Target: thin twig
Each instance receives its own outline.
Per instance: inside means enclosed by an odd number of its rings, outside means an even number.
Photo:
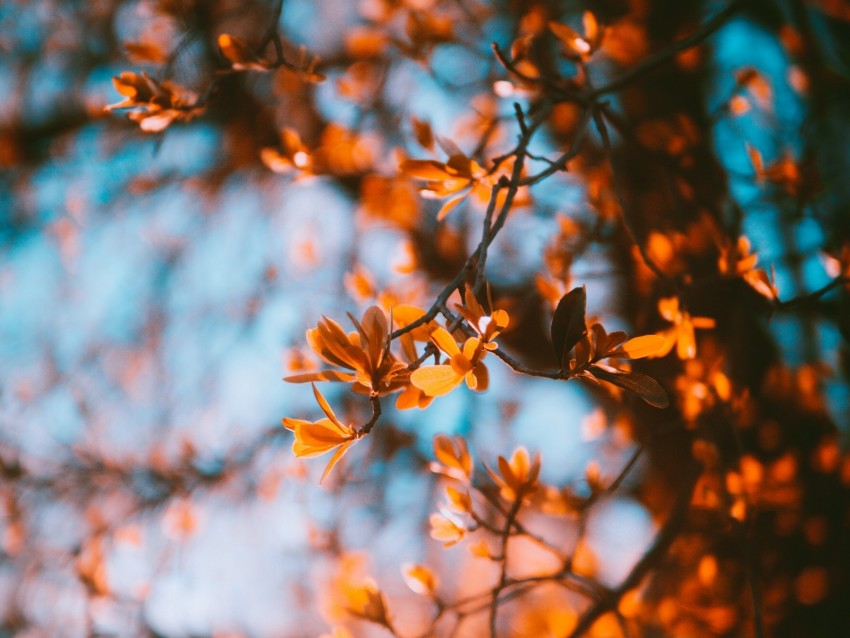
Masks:
[[[827,284],[821,288],[812,292],[782,302],[778,301],[775,304],[775,309],[784,310],[815,301],[832,290],[844,284],[850,284],[850,276],[839,275],[832,280]]]
[[[624,594],[638,585],[647,573],[651,571],[664,556],[683,528],[690,505],[692,493],[701,469],[696,462],[691,461],[670,514],[650,547],[621,583],[600,600],[589,607],[580,617],[569,638],[579,638],[587,632],[596,620],[604,614],[615,609]]]
[[[514,521],[522,505],[523,495],[521,489],[515,494],[515,499],[507,515],[501,539],[501,560],[499,581],[497,586],[493,589],[492,600],[490,606],[489,625],[491,638],[496,638],[497,621],[499,602],[499,596],[506,585],[508,581],[507,570],[507,548],[511,533]]]
[[[591,99],[595,100],[604,95],[618,91],[632,83],[638,78],[665,64],[679,53],[700,44],[704,40],[724,25],[727,21],[743,4],[743,0],[732,0],[727,6],[710,19],[701,27],[691,35],[669,46],[663,50],[648,58],[638,65],[611,82],[591,92]]]
[[[358,429],[358,438],[369,434],[372,429],[379,419],[382,413],[382,409],[379,395],[375,394],[370,396],[370,403],[372,411],[371,417],[363,426]]]
[[[519,70],[513,62],[512,63],[494,41],[491,45],[493,52],[497,59],[507,71],[528,85],[537,85],[545,87],[550,93],[564,100],[568,100],[576,102],[584,102],[587,100],[582,95],[545,77],[531,77]]]
[[[526,177],[520,181],[520,185],[525,186],[530,186],[536,184],[557,172],[565,171],[569,162],[577,156],[581,150],[588,130],[588,125],[591,115],[591,109],[587,108],[583,112],[577,128],[576,136],[569,151],[565,152],[556,160],[544,160],[550,163],[547,168],[537,174]]]

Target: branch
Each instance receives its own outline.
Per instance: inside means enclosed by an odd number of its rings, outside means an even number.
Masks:
[[[850,284],[850,277],[842,275],[836,277],[823,287],[810,293],[799,296],[782,302],[777,301],[775,305],[776,309],[784,310],[815,301],[832,290],[844,284]]]
[[[615,610],[623,595],[638,585],[665,555],[684,527],[691,500],[691,496],[701,471],[697,462],[692,462],[682,484],[671,512],[651,546],[622,582],[601,599],[592,605],[583,613],[573,631],[568,638],[579,638],[590,629],[596,620],[609,611]]]
[[[521,176],[528,147],[535,132],[544,122],[547,111],[536,114],[534,122],[526,124],[519,105],[515,105],[522,132],[517,147],[512,153],[516,158],[510,178],[503,178],[492,187],[481,240],[478,246],[470,255],[459,272],[440,292],[435,301],[422,317],[402,328],[391,333],[390,339],[393,340],[429,322],[445,310],[448,299],[455,290],[460,290],[466,279],[468,273],[475,267],[476,279],[474,289],[477,293],[483,284],[486,259],[489,246],[504,225],[520,185]],[[493,221],[500,191],[507,188],[507,193],[495,221]]]
[[[278,25],[282,13],[283,5],[283,0],[275,0],[275,3],[268,29],[261,40],[256,50],[260,52],[265,48],[268,43],[274,41],[276,48],[279,47],[280,43],[278,36]],[[278,56],[280,60],[283,57],[278,50]]]
[[[523,495],[521,491],[515,495],[515,499],[507,515],[501,538],[500,573],[498,585],[494,588],[490,605],[489,625],[491,638],[496,638],[496,633],[497,615],[499,604],[499,596],[506,585],[508,581],[507,570],[507,546],[510,538],[513,525],[522,504]]]
[[[358,438],[367,435],[378,421],[382,413],[380,398],[377,394],[373,395],[370,395],[370,402],[372,413],[370,418],[362,427],[358,429]]]
[[[494,41],[491,45],[493,52],[497,59],[508,72],[521,80],[525,83],[531,85],[539,85],[544,87],[554,94],[563,99],[580,102],[584,102],[584,98],[579,94],[570,90],[563,86],[544,77],[531,77],[519,70],[513,62],[512,63]]]
[[[666,63],[679,53],[699,44],[724,25],[727,21],[743,4],[743,0],[733,0],[726,6],[694,33],[650,57],[618,78],[591,93],[591,98],[594,100],[604,95],[615,92],[625,87],[639,77],[650,72]]]

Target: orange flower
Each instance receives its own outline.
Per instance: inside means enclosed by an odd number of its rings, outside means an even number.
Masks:
[[[230,63],[233,69],[239,71],[247,71],[268,72],[274,68],[273,64],[257,55],[248,44],[243,40],[225,33],[221,33],[218,38],[218,45],[223,55]]]
[[[335,465],[342,457],[350,446],[359,438],[358,431],[349,425],[345,425],[340,422],[323,396],[313,384],[313,391],[319,405],[326,417],[316,422],[311,422],[298,419],[285,418],[281,421],[284,427],[294,432],[295,438],[292,448],[294,454],[299,457],[310,457],[317,456],[336,449],[322,476],[322,481],[327,477]]]
[[[550,30],[563,45],[563,51],[566,57],[576,60],[588,60],[601,44],[604,31],[600,26],[594,14],[586,10],[583,15],[584,37],[568,26],[554,21],[549,21],[548,25]]]
[[[679,398],[680,407],[684,417],[690,421],[694,420],[704,411],[714,405],[719,401],[726,402],[732,398],[732,385],[730,380],[719,368],[719,362],[707,366],[702,360],[693,360],[686,364],[684,374],[679,375],[676,381],[676,387]]]
[[[501,456],[498,457],[499,475],[487,467],[489,474],[499,487],[501,497],[508,501],[514,501],[528,495],[538,488],[538,477],[541,465],[541,457],[539,451],[531,460],[525,447],[520,446],[514,452],[510,461]]]
[[[493,340],[509,325],[509,314],[503,310],[497,310],[488,314],[475,297],[471,289],[467,287],[464,297],[464,305],[454,305],[479,336],[468,338],[461,349],[448,331],[440,327],[432,328],[430,336],[432,342],[449,357],[449,364],[423,367],[413,372],[410,378],[412,385],[421,390],[428,396],[433,397],[448,393],[464,381],[471,390],[482,391],[486,390],[489,384],[489,373],[482,361],[487,352],[497,349],[497,344]]]
[[[432,538],[443,543],[445,547],[450,547],[463,539],[467,532],[467,530],[454,514],[445,510],[443,513],[433,513],[430,517],[431,530],[430,534]]]
[[[483,343],[483,347],[488,350],[495,350],[498,346],[492,341],[509,325],[509,314],[503,310],[496,310],[488,314],[476,298],[471,289],[467,286],[464,297],[464,305],[455,304],[455,307],[480,336]]]
[[[771,301],[778,299],[778,291],[774,283],[764,270],[755,268],[758,260],[757,252],[750,252],[751,246],[749,239],[744,236],[740,236],[734,246],[730,244],[721,248],[721,253],[717,263],[721,273],[727,276],[734,277],[741,276],[754,290]]]
[[[353,383],[353,391],[374,396],[391,393],[408,385],[406,366],[389,351],[389,326],[386,316],[381,308],[372,305],[364,314],[360,322],[349,316],[357,331],[348,334],[334,321],[324,316],[315,329],[307,330],[307,340],[312,349],[326,362],[352,371],[327,370],[285,377],[285,381],[296,383],[320,381],[337,381]]]
[[[245,40],[223,32],[218,38],[217,43],[222,54],[227,60],[234,71],[268,72],[285,65],[282,61],[270,61],[259,56],[259,51],[254,50]],[[302,50],[301,59],[298,64],[293,66],[287,65],[290,70],[296,73],[304,82],[322,82],[325,78],[324,74],[318,73],[315,69],[319,61],[317,57],[306,56],[306,52]]]
[[[347,611],[352,614],[365,620],[389,627],[389,615],[382,592],[373,581],[368,580],[357,586],[347,586],[345,593],[348,600]]]
[[[489,384],[489,373],[482,360],[488,350],[481,339],[476,337],[468,338],[461,349],[450,334],[443,328],[439,327],[430,335],[434,344],[450,358],[450,363],[419,368],[410,375],[410,382],[430,397],[445,395],[465,381],[470,390],[485,391]]]
[[[434,437],[433,446],[437,462],[432,462],[428,468],[432,471],[468,483],[472,477],[473,469],[472,459],[465,440],[460,436],[450,437],[443,434],[439,434]]]
[[[128,114],[129,119],[139,124],[140,128],[146,132],[162,132],[174,121],[179,120],[188,121],[204,111],[203,106],[196,106],[197,96],[176,84],[168,82],[159,82],[144,73],[121,72],[120,76],[113,77],[113,83],[117,91],[125,97],[123,101],[105,107],[105,111],[129,108],[141,109]]]
[[[471,513],[473,509],[473,503],[470,494],[467,490],[458,490],[450,486],[446,486],[447,508],[451,511],[463,514]]]
[[[437,219],[442,220],[447,214],[470,194],[474,193],[485,201],[489,198],[491,187],[495,182],[493,177],[475,161],[467,156],[451,141],[440,138],[439,142],[450,159],[445,163],[434,160],[410,159],[403,161],[399,167],[402,172],[413,178],[426,181],[426,185],[419,192],[424,198],[439,199],[452,196],[440,209]]]
[[[783,188],[792,196],[798,195],[803,186],[803,180],[804,176],[798,164],[788,152],[773,164],[766,166],[760,151],[747,144],[746,149],[756,174],[756,179],[758,184],[771,183]]]
[[[402,575],[408,587],[415,593],[422,595],[429,596],[433,595],[437,587],[437,580],[435,575],[427,566],[418,564],[411,564],[409,563],[402,566]]]
[[[658,304],[659,312],[664,319],[673,322],[673,326],[662,332],[658,333],[665,341],[655,352],[651,357],[662,357],[667,355],[675,345],[677,349],[677,354],[680,359],[693,359],[696,355],[695,328],[708,329],[715,327],[715,320],[707,317],[692,317],[687,311],[681,310],[678,297],[661,298]]]

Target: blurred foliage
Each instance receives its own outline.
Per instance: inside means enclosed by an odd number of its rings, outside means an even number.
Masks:
[[[235,636],[802,637],[850,635],[850,364],[850,181],[850,14],[843,2],[822,0],[620,1],[343,0],[328,2],[154,0],[26,3],[9,0],[0,11],[0,636]]]

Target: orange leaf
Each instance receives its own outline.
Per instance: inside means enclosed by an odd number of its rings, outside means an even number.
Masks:
[[[630,359],[635,359],[658,356],[660,352],[664,349],[666,340],[662,337],[656,334],[650,334],[633,338],[627,341],[615,352],[613,356],[624,356]]]
[[[329,461],[320,479],[320,483],[324,481],[338,462],[344,455],[353,442],[354,441],[349,441],[338,448]]]
[[[411,381],[413,385],[419,388],[429,396],[441,396],[450,392],[458,386],[463,379],[463,376],[457,374],[450,365],[438,365],[420,368],[411,374]]]
[[[460,353],[460,349],[454,338],[443,327],[437,327],[431,335],[431,339],[437,347],[449,356],[453,356]]]
[[[232,63],[240,63],[251,59],[251,56],[247,49],[246,43],[240,39],[225,33],[221,33],[218,38],[218,45],[223,55]]]
[[[438,461],[445,467],[454,470],[459,470],[466,479],[470,478],[472,471],[472,460],[465,441],[461,436],[451,437],[443,434],[439,434],[434,437],[434,453]],[[460,478],[458,475],[454,478]]]
[[[437,217],[437,221],[442,221],[448,214],[452,210],[460,204],[466,197],[469,193],[467,192],[450,199],[443,204],[438,212]]]
[[[406,584],[414,592],[421,595],[430,595],[434,593],[437,583],[435,575],[427,566],[414,564],[407,564],[402,567],[402,574]]]
[[[333,423],[342,427],[331,408],[324,397],[319,391],[317,387],[313,383],[312,387],[314,395],[319,405],[326,417],[332,421]]]
[[[392,312],[393,321],[397,328],[404,328],[425,315],[425,311],[420,308],[410,305],[399,305],[393,307]],[[416,328],[410,333],[416,341],[428,342],[435,328],[435,324],[429,322]]]
[[[441,181],[454,177],[446,171],[443,164],[433,160],[423,160],[409,159],[402,162],[399,168],[403,172],[412,177],[427,180]]]
[[[312,373],[306,373],[284,377],[284,381],[291,383],[301,383],[321,381],[353,382],[355,377],[353,374],[331,370],[325,370]]]
[[[677,355],[681,360],[692,359],[696,356],[696,344],[694,326],[692,320],[684,320],[678,327]]]

